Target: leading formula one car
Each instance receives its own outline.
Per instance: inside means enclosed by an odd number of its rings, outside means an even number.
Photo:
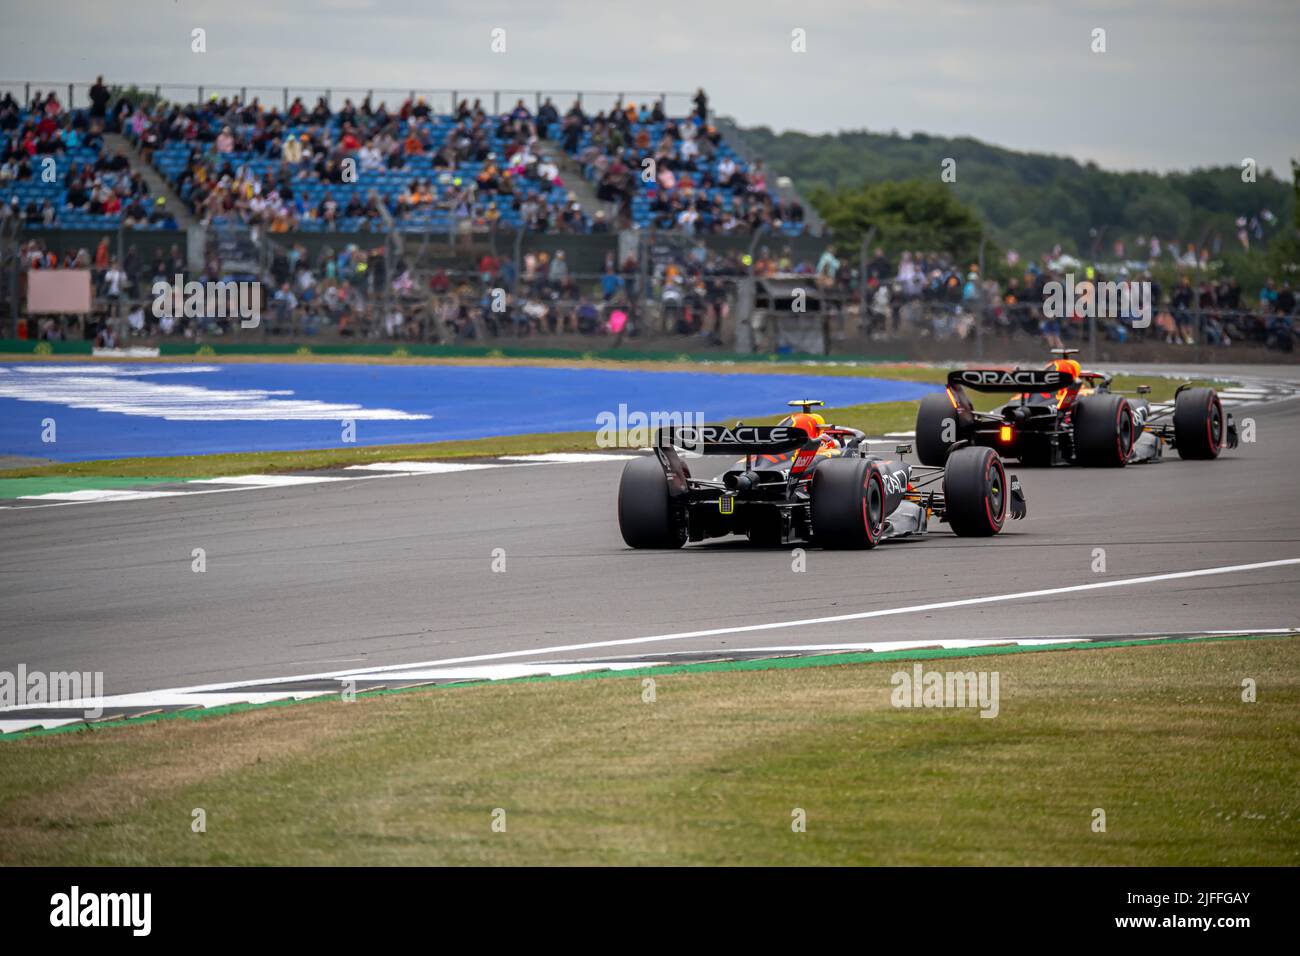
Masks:
[[[1180,385],[1172,403],[1153,403],[1143,397],[1151,392],[1149,386],[1139,386],[1136,398],[1110,391],[1112,376],[1082,369],[1072,349],[1053,349],[1058,357],[1044,369],[967,369],[950,372],[945,391],[924,397],[918,410],[915,437],[917,456],[925,465],[942,466],[952,448],[969,445],[994,448],[1003,456],[1031,465],[1073,464],[1117,467],[1161,458],[1166,447],[1175,448],[1182,459],[1216,459],[1224,447],[1235,448],[1239,442],[1236,426],[1213,388]],[[974,411],[966,390],[1017,393],[1015,398],[989,413]]]
[[[652,455],[629,462],[622,473],[618,497],[618,520],[623,539],[633,548],[679,548],[687,542],[740,534],[759,544],[778,545],[799,541],[830,549],[871,548],[885,540],[926,534],[931,518],[938,518],[959,536],[991,536],[1001,531],[1007,518],[1024,518],[1027,506],[1017,478],[1008,475],[997,451],[969,446],[951,449],[945,467],[923,467],[871,453],[863,431],[829,424],[811,409],[821,401],[803,400],[788,403],[803,409],[775,426],[724,425],[659,429]],[[705,466],[709,456],[743,456],[719,473]],[[911,450],[907,445],[894,448],[897,456]]]

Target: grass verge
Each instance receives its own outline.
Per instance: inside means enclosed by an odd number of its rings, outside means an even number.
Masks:
[[[982,720],[975,710],[901,710],[890,707],[891,675],[911,665],[892,662],[766,669],[688,669],[656,678],[656,702],[645,703],[643,677],[531,681],[407,692],[249,711],[198,721],[176,720],[94,733],[54,735],[6,743],[0,752],[0,864],[526,864],[545,863],[1297,865],[1300,856],[1300,642],[1259,638],[1074,651],[1047,651],[928,662],[926,670],[998,670],[1001,690],[1000,716]],[[1241,702],[1243,677],[1257,681],[1258,703]],[[195,808],[206,811],[207,833],[190,831]],[[794,809],[807,812],[807,833],[790,829]],[[506,810],[506,833],[491,828],[495,808]],[[1091,829],[1096,807],[1106,811],[1106,832]]]

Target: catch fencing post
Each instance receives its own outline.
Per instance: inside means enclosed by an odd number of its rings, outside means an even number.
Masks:
[[[978,261],[979,270],[976,302],[981,306],[980,312],[976,314],[976,352],[977,358],[983,358],[984,351],[983,346],[983,315],[985,271],[985,249],[986,239],[982,236],[980,241]]]
[[[521,272],[521,250],[524,231],[521,225],[516,228],[513,253],[514,263],[514,277],[512,285],[512,295],[518,298]]]
[[[865,335],[868,330],[867,325],[868,321],[867,264],[868,249],[876,234],[876,229],[873,225],[864,236],[860,248],[859,290],[860,296],[860,314],[859,321],[861,330]]]

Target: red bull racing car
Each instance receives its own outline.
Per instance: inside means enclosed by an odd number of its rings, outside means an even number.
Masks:
[[[1044,369],[967,369],[950,372],[945,391],[923,398],[916,419],[915,445],[918,458],[924,465],[942,466],[953,448],[971,445],[996,449],[1000,455],[1031,465],[1072,464],[1115,467],[1160,459],[1166,448],[1174,448],[1182,459],[1213,459],[1239,442],[1234,418],[1225,412],[1214,388],[1180,385],[1172,403],[1153,403],[1145,398],[1151,388],[1141,385],[1133,398],[1110,390],[1112,376],[1083,370],[1070,349],[1056,349],[1057,358]],[[989,413],[975,411],[966,390],[1016,393],[1012,400]]]
[[[618,523],[625,542],[633,548],[679,548],[687,542],[743,534],[756,544],[775,545],[803,542],[830,549],[873,548],[882,541],[926,534],[935,518],[959,536],[991,536],[1001,531],[1006,520],[1024,518],[1027,506],[1017,478],[1008,475],[997,451],[967,444],[949,449],[944,468],[910,465],[900,458],[872,454],[863,431],[826,423],[812,408],[823,403],[804,399],[789,404],[803,409],[775,426],[725,425],[663,428],[656,437],[653,456],[630,461],[623,471],[618,496]],[[722,455],[741,456],[720,472],[708,460]],[[909,452],[910,445],[894,447],[896,457]]]

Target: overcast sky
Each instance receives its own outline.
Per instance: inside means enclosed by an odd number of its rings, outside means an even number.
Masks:
[[[816,132],[856,129],[965,135],[1016,149],[1069,155],[1110,168],[1166,170],[1232,164],[1250,156],[1289,179],[1288,157],[1300,156],[1300,3],[1295,0],[1069,0],[807,0],[658,0],[637,3],[615,0],[346,0],[0,0],[0,80],[88,81],[100,72],[111,82],[461,89],[708,90],[713,107],[743,124]],[[191,52],[191,30],[206,30],[207,52]],[[792,52],[792,30],[805,30],[806,53]],[[1105,29],[1106,53],[1091,52],[1095,28]],[[492,52],[492,30],[504,29],[505,53]]]

